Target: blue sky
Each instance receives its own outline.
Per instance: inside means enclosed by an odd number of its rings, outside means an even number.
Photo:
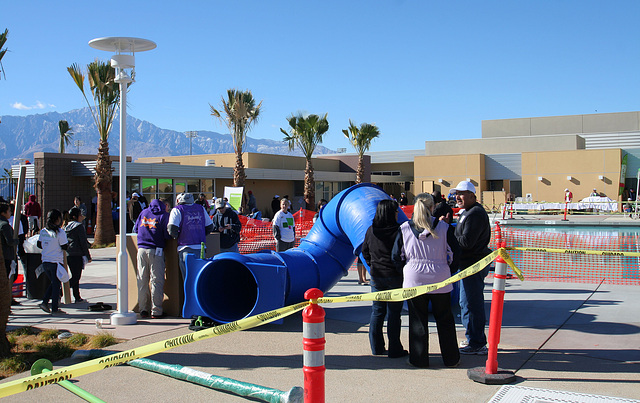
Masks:
[[[481,137],[481,120],[556,115],[639,111],[640,1],[627,1],[343,1],[100,1],[3,1],[0,29],[9,28],[8,51],[3,60],[7,78],[0,80],[0,116],[69,111],[86,106],[83,98],[65,69],[73,63],[85,65],[97,57],[107,60],[111,54],[87,46],[90,39],[109,36],[131,36],[156,41],[157,49],[136,55],[136,82],[128,94],[128,113],[163,128],[181,131],[198,130],[227,131],[210,116],[209,103],[217,106],[228,88],[250,89],[257,100],[263,100],[262,117],[249,136],[281,140],[287,117],[299,111],[328,115],[330,129],[322,144],[333,149],[344,147],[353,152],[342,132],[350,120],[377,124],[382,134],[372,145],[372,152],[424,148],[424,141]]]

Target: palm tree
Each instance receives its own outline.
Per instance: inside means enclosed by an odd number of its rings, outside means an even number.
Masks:
[[[364,123],[358,128],[350,119],[348,129],[343,129],[342,131],[353,147],[354,147],[359,158],[356,174],[356,183],[362,183],[364,176],[364,163],[363,156],[365,152],[369,150],[372,141],[380,135],[378,127],[372,124]]]
[[[65,153],[65,146],[68,146],[74,133],[66,120],[60,120],[59,123],[60,140],[59,147],[59,153]]]
[[[255,101],[250,90],[242,91],[230,88],[227,92],[227,101],[221,96],[221,109],[219,110],[210,105],[211,115],[217,118],[227,126],[233,139],[234,150],[236,154],[236,161],[234,169],[234,187],[240,187],[244,186],[246,176],[242,158],[243,150],[243,146],[246,140],[246,135],[252,125],[256,122],[261,110],[262,101],[256,106]]]
[[[115,241],[115,232],[113,226],[111,210],[112,173],[108,139],[111,130],[120,96],[119,84],[115,83],[115,70],[110,64],[97,59],[88,65],[86,72],[94,105],[90,103],[84,88],[84,81],[85,75],[78,64],[74,64],[66,69],[82,93],[89,107],[100,136],[100,140],[95,168],[94,185],[97,195],[97,213],[94,239],[96,244],[105,245]],[[121,214],[124,214],[126,206],[121,206]]]
[[[2,47],[5,45],[7,39],[8,33],[8,29],[4,29],[6,30],[1,34],[0,35],[0,74],[1,72],[0,78],[4,75],[6,80],[6,77],[4,73],[4,69],[2,65],[2,59],[7,51],[7,49]]]
[[[307,205],[307,209],[315,210],[315,183],[313,174],[314,172],[311,160],[312,155],[317,145],[322,142],[323,135],[328,131],[329,125],[326,114],[322,117],[312,114],[305,117],[301,112],[296,115],[293,115],[287,119],[290,127],[288,134],[282,127],[281,131],[285,136],[284,141],[288,142],[289,150],[293,150],[298,145],[306,159],[304,190],[304,198]]]

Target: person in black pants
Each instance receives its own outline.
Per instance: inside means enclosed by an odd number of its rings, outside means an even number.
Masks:
[[[433,218],[434,200],[430,194],[423,193],[416,196],[412,220],[401,224],[392,252],[392,258],[396,265],[403,268],[403,288],[409,288],[440,283],[446,280],[451,276],[449,264],[452,260],[453,254],[447,242],[448,223]],[[408,300],[409,314],[409,364],[421,368],[429,367],[428,305],[431,301],[433,315],[436,323],[441,354],[445,367],[458,367],[460,360],[460,354],[458,350],[454,317],[451,308],[451,297],[452,285],[448,285],[415,297]]]
[[[376,292],[402,288],[402,270],[397,269],[391,258],[391,253],[399,226],[397,222],[398,205],[395,201],[388,199],[378,203],[372,226],[367,230],[362,248],[362,256],[370,268],[372,292]],[[371,350],[373,355],[387,355],[390,359],[405,356],[409,353],[404,349],[400,340],[401,330],[401,314],[403,303],[399,302],[373,301],[369,332]],[[387,335],[389,340],[388,349],[385,349],[385,343],[383,335],[383,328],[385,317],[387,315]]]
[[[87,239],[85,229],[82,223],[85,218],[82,214],[80,208],[74,207],[69,210],[69,222],[65,228],[68,241],[67,254],[67,263],[71,273],[70,284],[76,303],[87,302],[80,297],[79,283],[85,263],[85,258],[87,263],[92,261],[89,249],[90,244]]]

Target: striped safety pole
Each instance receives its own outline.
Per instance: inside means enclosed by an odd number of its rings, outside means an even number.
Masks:
[[[315,287],[306,291],[304,295],[305,299],[310,300],[310,305],[305,308],[302,313],[303,319],[303,347],[304,403],[325,403],[325,375],[326,369],[324,364],[325,348],[325,312],[323,308],[317,304],[317,299],[323,296],[323,292]]]
[[[561,220],[564,221],[568,221],[567,216],[568,205],[568,201],[565,201],[564,216],[565,217]]]
[[[468,370],[468,377],[474,381],[489,384],[505,384],[515,381],[515,375],[509,371],[500,370],[498,367],[497,355],[500,338],[506,280],[507,276],[507,264],[499,254],[496,259],[490,316],[489,332],[488,337],[488,355],[485,367],[472,368]],[[499,222],[496,222],[495,236],[497,249],[506,247],[506,242],[502,241],[502,236]]]

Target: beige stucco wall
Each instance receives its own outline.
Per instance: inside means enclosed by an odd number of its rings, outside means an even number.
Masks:
[[[466,155],[424,156],[419,156],[414,158],[415,192],[431,191],[430,187],[432,182],[435,189],[439,187],[442,194],[446,197],[450,189],[455,187],[461,181],[470,177],[476,188],[479,200],[483,190],[486,186],[483,180],[485,175],[485,159],[483,154],[468,154]],[[443,183],[439,183],[437,179],[443,179]]]
[[[621,112],[615,113],[537,117],[512,119],[486,120],[482,121],[482,138],[489,138],[511,136],[528,136],[562,134],[596,133],[617,132],[628,132],[640,130],[640,112]]]
[[[585,139],[577,135],[551,135],[547,136],[514,137],[510,138],[490,138],[437,141],[429,141],[425,142],[425,154],[429,156],[444,155],[449,155],[453,153],[466,154],[474,154],[478,153],[487,154],[496,154],[519,153],[524,150],[531,151],[548,151],[585,149]]]
[[[304,170],[306,166],[306,161],[305,157],[255,153],[243,153],[243,163],[246,168],[280,169],[297,170]],[[186,165],[205,166],[206,160],[215,160],[215,166],[222,167],[235,167],[235,153],[224,153],[222,154],[209,154],[203,155],[181,156],[149,157],[136,159],[136,162],[145,163],[178,163],[182,165]],[[339,172],[340,161],[330,159],[312,158],[313,170],[324,171]]]
[[[622,153],[622,149],[602,149],[596,150],[559,151],[553,152],[522,152],[522,188],[523,196],[530,192],[534,201],[563,202],[564,189],[569,188],[574,196],[574,202],[589,196],[593,188],[615,200],[619,200],[618,193]],[[598,176],[604,176],[601,181]],[[566,179],[571,175],[571,180]]]

